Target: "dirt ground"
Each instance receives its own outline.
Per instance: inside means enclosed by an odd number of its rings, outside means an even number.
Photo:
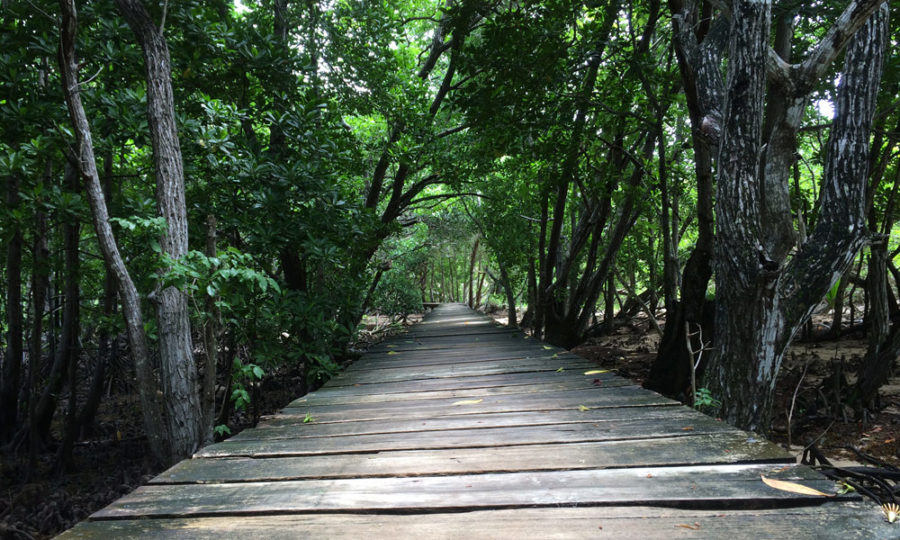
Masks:
[[[853,410],[837,406],[833,373],[842,372],[841,385],[845,388],[855,383],[855,373],[866,350],[866,340],[858,336],[849,335],[836,340],[801,341],[792,345],[786,356],[777,382],[771,438],[800,459],[807,445],[814,444],[835,465],[857,464],[860,460],[854,449],[894,466],[900,466],[900,377],[894,377],[880,392],[881,410],[865,419],[855,419]],[[646,320],[635,319],[629,325],[620,327],[614,335],[592,339],[572,350],[577,353],[640,383],[648,376],[660,338]],[[789,423],[791,436],[787,436]]]

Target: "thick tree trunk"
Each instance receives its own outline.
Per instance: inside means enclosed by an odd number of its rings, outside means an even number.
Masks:
[[[182,159],[175,117],[169,52],[161,28],[157,28],[140,0],[116,0],[116,4],[134,33],[142,49],[146,66],[148,121],[150,129],[157,186],[156,192],[159,211],[166,221],[167,229],[161,240],[162,251],[173,260],[181,259],[188,251],[188,228]],[[173,462],[192,454],[206,437],[198,394],[198,376],[193,356],[187,295],[174,287],[166,287],[156,293],[155,299],[159,339],[161,376],[167,423],[167,435],[170,451],[169,460]]]
[[[869,132],[879,86],[886,32],[887,11],[885,5],[862,26],[848,46],[836,102],[836,113],[828,146],[818,222],[812,236],[789,261],[784,258],[780,234],[773,239],[767,216],[772,206],[761,198],[762,184],[758,175],[761,149],[761,127],[765,73],[762,67],[768,53],[770,3],[755,1],[739,1],[734,4],[728,71],[728,94],[719,167],[717,206],[718,231],[716,268],[717,290],[716,345],[707,379],[712,396],[722,401],[721,415],[732,424],[745,429],[767,432],[774,386],[787,344],[865,242],[864,202],[867,173]]]
[[[76,156],[81,174],[85,180],[86,194],[91,207],[93,224],[105,262],[115,276],[121,294],[123,310],[131,352],[134,359],[144,423],[153,456],[162,463],[168,462],[170,453],[163,435],[163,421],[157,395],[158,385],[152,370],[144,329],[139,296],[118,249],[109,221],[109,217],[96,165],[90,128],[81,100],[77,75],[78,65],[75,54],[77,18],[74,0],[60,0],[63,16],[61,26],[60,69],[66,101],[76,138]]]

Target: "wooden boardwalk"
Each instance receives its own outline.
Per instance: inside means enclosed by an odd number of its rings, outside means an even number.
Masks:
[[[759,475],[798,482],[833,494],[834,485],[806,467],[798,466],[775,445],[689,409],[609,372],[597,373],[593,363],[500,326],[460,305],[441,305],[410,332],[380,345],[318,391],[296,400],[278,414],[228,440],[203,449],[65,533],[63,538],[429,538],[781,538],[800,539],[899,538],[900,527],[885,523],[876,505],[845,496],[825,499],[775,490],[763,484]]]

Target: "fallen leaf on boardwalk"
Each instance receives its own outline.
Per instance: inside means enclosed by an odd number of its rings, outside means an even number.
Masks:
[[[387,354],[390,355],[395,355],[399,353],[395,351],[394,351],[388,351]]]
[[[552,350],[553,347],[549,346],[546,346],[546,345],[542,347],[546,350]]]
[[[646,476],[646,478],[653,478],[653,477],[652,473],[648,473]]]
[[[556,372],[561,373],[565,371],[566,370],[562,367],[561,367],[557,369]]]
[[[699,522],[695,522],[693,525],[689,524],[679,524],[675,526],[678,527],[685,528],[687,529],[694,530],[698,530],[701,528]]]
[[[388,348],[395,348],[398,346],[394,344],[389,344],[385,346]]]
[[[584,375],[593,375],[607,373],[609,372],[609,370],[599,369],[595,370],[591,370],[584,372]]]
[[[583,405],[579,405],[579,410],[583,412],[590,410],[590,407],[587,407]]]
[[[593,385],[597,385],[598,386],[602,385],[602,381],[599,379],[594,379],[592,383]]]
[[[477,399],[475,400],[463,400],[455,402],[451,405],[466,405],[482,403],[483,399]]]
[[[895,439],[891,438],[887,439],[885,439],[884,444],[889,444],[895,441]]]
[[[760,475],[763,482],[770,487],[780,490],[799,494],[820,496],[827,497],[831,497],[834,495],[827,494],[815,489],[797,483],[772,479],[767,478],[763,475]]]
[[[687,426],[681,429],[684,431],[693,431],[694,429],[694,427],[692,426]]]
[[[558,353],[557,355],[556,353],[552,355],[551,358],[558,358]]]

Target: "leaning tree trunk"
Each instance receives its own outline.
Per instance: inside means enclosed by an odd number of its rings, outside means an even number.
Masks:
[[[60,0],[63,17],[61,23],[59,64],[64,93],[76,140],[75,152],[80,172],[85,181],[86,194],[91,208],[93,225],[105,263],[114,275],[120,291],[122,308],[132,355],[134,359],[144,424],[154,457],[163,464],[168,460],[169,452],[162,428],[161,408],[157,398],[157,383],[151,367],[138,293],[116,245],[97,169],[90,128],[81,100],[77,74],[78,68],[75,52],[77,16],[74,0]]]
[[[157,28],[140,0],[116,0],[116,4],[134,33],[142,49],[146,68],[148,115],[157,187],[156,194],[160,215],[166,219],[167,229],[161,240],[162,251],[170,258],[176,261],[188,253],[188,228],[183,167],[174,109],[169,51],[161,28]],[[170,450],[169,461],[174,462],[193,453],[204,440],[202,411],[197,390],[198,376],[193,356],[187,295],[172,286],[157,291],[155,299],[159,338],[161,377],[167,424],[167,434]]]
[[[836,100],[836,112],[829,141],[820,201],[820,217],[810,238],[790,260],[784,247],[784,235],[772,230],[785,220],[772,218],[781,199],[763,199],[763,192],[770,195],[769,182],[779,167],[790,166],[790,160],[781,154],[794,152],[794,148],[768,146],[764,170],[766,178],[760,179],[764,91],[768,50],[770,2],[751,0],[734,2],[729,60],[727,97],[720,158],[718,165],[716,278],[717,288],[716,344],[706,380],[713,396],[722,401],[721,416],[738,427],[761,432],[768,430],[774,385],[787,345],[866,241],[864,205],[867,174],[869,132],[878,94],[886,33],[887,9],[878,2],[854,2],[797,72],[786,70],[780,73],[792,93],[789,110],[796,106],[802,93],[836,55],[845,36],[851,37]],[[772,137],[783,141],[786,133],[779,133],[777,127]],[[790,214],[789,205],[779,211]]]

